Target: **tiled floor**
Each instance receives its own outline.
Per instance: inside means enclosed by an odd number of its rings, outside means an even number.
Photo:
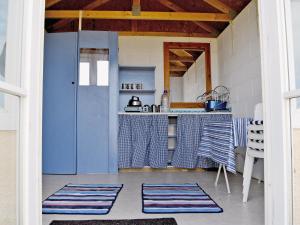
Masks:
[[[174,217],[177,221],[179,225],[264,225],[264,200],[263,183],[259,184],[253,180],[249,196],[249,200],[247,204],[242,203],[242,175],[229,175],[232,194],[228,195],[226,189],[223,177],[220,180],[219,187],[214,187],[214,180],[217,172],[180,172],[172,173],[150,172],[148,173],[122,173],[114,175],[84,175],[68,176],[62,175],[58,176],[50,175],[43,176],[43,197],[45,198],[68,183],[123,183],[124,187],[111,211],[108,215],[101,216],[63,215],[43,215],[43,225],[47,225],[53,220],[78,220],[101,219],[126,219],[143,218],[166,217]],[[142,213],[141,190],[141,183],[185,183],[187,182],[196,182],[224,209],[224,213],[218,214],[183,214],[161,215],[151,215]]]

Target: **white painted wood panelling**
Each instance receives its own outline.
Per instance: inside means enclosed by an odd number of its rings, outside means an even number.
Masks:
[[[183,101],[186,102],[195,102],[197,97],[203,94],[206,90],[206,83],[205,76],[206,78],[205,69],[205,53],[203,53],[189,69],[184,75],[183,78]],[[213,85],[217,85],[215,82]]]
[[[252,117],[254,112],[254,106],[258,103],[262,101],[261,81],[260,50],[258,21],[257,2],[254,0],[240,13],[218,38],[218,51],[219,73],[219,78],[220,84],[224,85],[230,88],[231,94],[231,104],[234,116],[239,116]]]

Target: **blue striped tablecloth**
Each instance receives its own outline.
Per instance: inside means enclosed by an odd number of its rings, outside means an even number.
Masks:
[[[236,173],[236,167],[235,148],[239,146],[240,147],[246,147],[247,143],[247,127],[250,121],[250,118],[233,118],[229,120],[213,120],[215,119],[206,120],[203,125],[203,131],[200,144],[198,151],[198,156],[208,158],[215,162],[219,164],[225,165],[229,172]]]

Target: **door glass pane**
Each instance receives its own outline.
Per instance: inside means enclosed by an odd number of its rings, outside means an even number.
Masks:
[[[79,83],[80,86],[87,86],[91,85],[104,86],[108,86],[109,84],[109,53],[108,49],[100,49],[82,48],[80,50]]]
[[[292,89],[296,88],[299,89],[300,89],[300,40],[300,18],[299,14],[300,10],[300,0],[291,0],[292,23],[293,35],[293,44],[294,58],[295,72],[295,76],[291,77]]]
[[[0,92],[2,94],[4,103],[2,109],[0,109],[0,224],[10,225],[14,225],[18,224],[17,217],[17,198],[18,194],[17,183],[18,147],[19,139],[19,98],[17,97],[6,94]]]
[[[292,224],[300,224],[300,171],[300,108],[299,104],[296,103],[299,102],[300,98],[296,99],[296,98],[291,100],[291,105],[292,133],[292,137],[293,167],[293,207],[294,214],[293,212],[294,223]]]
[[[6,44],[7,26],[7,22],[8,0],[1,0],[0,3],[0,80],[4,80],[5,74],[5,67],[6,49]]]

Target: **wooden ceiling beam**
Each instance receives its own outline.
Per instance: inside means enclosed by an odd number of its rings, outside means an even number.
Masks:
[[[179,57],[192,57],[194,56],[186,51],[187,50],[181,49],[169,49],[170,51],[171,52]]]
[[[135,16],[140,16],[141,12],[141,0],[132,0],[132,15]]]
[[[105,4],[111,0],[96,0],[92,2],[84,7],[83,9],[88,10],[92,10],[97,8],[100,7],[100,6]],[[55,23],[49,27],[47,27],[55,30],[56,30],[69,24],[74,20],[72,19],[64,19],[66,20],[61,20]]]
[[[230,15],[222,13],[208,13],[174,12],[141,12],[141,16],[133,16],[131,11],[107,11],[85,10],[46,10],[45,17],[47,19],[76,19],[80,18],[80,14],[82,15],[82,19],[108,19],[131,20],[151,20],[174,21],[206,21],[223,22],[227,22],[231,21]]]
[[[60,0],[46,0],[45,7],[47,9],[56,4],[62,1]]]
[[[229,6],[225,4],[219,0],[204,0],[204,2],[205,2],[211,6],[215,8],[223,13],[228,14],[233,18],[237,15],[237,12],[234,10]]]
[[[186,66],[170,66],[170,72],[186,72],[188,69]]]
[[[170,62],[177,62],[175,61],[186,62],[191,63],[195,62],[195,59],[192,57],[180,57],[175,55],[171,55],[169,58]]]
[[[176,12],[184,12],[187,10],[185,10],[179,6],[169,0],[157,0],[161,3],[160,4]],[[199,27],[211,33],[212,33],[213,36],[218,36],[220,32],[212,26],[209,25],[203,22],[198,22],[200,21],[194,22],[196,21],[192,22],[197,25]]]
[[[132,31],[121,31],[120,33],[119,31],[119,36],[154,36],[171,37],[200,37],[211,38],[215,37],[211,34],[209,33],[194,33],[176,32],[150,32]],[[134,21],[133,19],[132,23]]]

